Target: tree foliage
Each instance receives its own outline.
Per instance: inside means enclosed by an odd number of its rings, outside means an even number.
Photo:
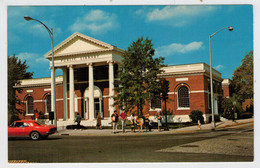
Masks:
[[[155,51],[153,48],[153,45],[149,39],[147,38],[144,40],[142,36],[132,43],[128,49],[123,56],[122,64],[120,67],[118,76],[120,80],[116,84],[117,87],[114,89],[119,93],[115,98],[115,105],[118,105],[121,109],[125,109],[127,113],[128,112],[134,109],[138,109],[136,111],[138,115],[143,115],[143,107],[146,101],[150,101],[153,98],[159,97],[160,89],[160,82],[158,74],[162,73],[161,67],[164,67],[163,62],[164,58],[161,57],[157,58],[153,58]]]
[[[19,80],[32,78],[33,73],[29,72],[26,72],[26,71],[28,67],[26,64],[26,61],[23,62],[14,55],[12,56],[8,56],[8,115],[9,123],[18,118],[18,114],[22,112],[16,108],[16,103],[19,102],[20,102],[17,97],[16,95],[16,91],[21,92],[21,89],[16,88],[12,87],[20,83]]]
[[[232,81],[232,91],[233,95],[232,96],[236,97],[237,100],[241,103],[245,101],[247,99],[253,99],[253,92],[254,94],[253,85],[253,50],[246,55],[242,61],[242,64],[234,71]]]

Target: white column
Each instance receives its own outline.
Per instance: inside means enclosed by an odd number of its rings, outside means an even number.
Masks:
[[[93,68],[93,64],[91,63],[88,64],[89,70],[89,119],[92,120],[94,119],[94,77]]]
[[[68,116],[67,107],[67,68],[66,68],[61,69],[63,70],[63,100],[64,108],[63,106],[64,110],[64,117],[63,119],[64,121],[67,120]]]
[[[69,78],[70,84],[69,82],[70,88],[70,93],[69,91],[70,95],[70,120],[74,120],[75,116],[75,114],[74,109],[75,111],[74,105],[74,101],[75,103],[74,98],[74,69],[72,65],[69,65],[69,76],[70,74]]]
[[[102,97],[100,97],[99,100],[99,102],[100,114],[102,118],[104,117],[102,109]]]
[[[85,102],[85,110],[86,108],[85,119],[87,119],[88,121],[89,117],[89,98],[86,98],[84,104]]]
[[[51,111],[54,111],[54,101],[55,101],[53,97],[54,96],[53,92],[54,94],[54,89],[55,88],[51,87]],[[52,73],[53,69],[52,67],[50,67],[51,71],[51,86],[53,86],[53,79],[52,81],[53,77],[53,71]],[[56,68],[54,68],[54,71],[55,71]],[[56,85],[55,86],[56,88]]]
[[[108,61],[109,65],[109,106],[110,116],[112,115],[115,109],[113,105],[114,103],[114,68],[113,61]]]

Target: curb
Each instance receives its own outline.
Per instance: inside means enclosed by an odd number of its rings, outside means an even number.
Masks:
[[[150,132],[146,132],[138,133],[140,132],[132,133],[130,131],[125,134],[124,134],[120,132],[116,134],[113,134],[111,129],[111,132],[105,131],[107,132],[103,132],[97,133],[90,132],[66,133],[59,133],[59,132],[54,134],[54,135],[67,136],[137,136],[152,135],[169,134],[187,133],[196,132],[201,132],[211,130],[211,128],[203,128],[199,130],[195,128],[194,129],[186,130],[173,130],[175,129],[168,131],[162,131],[160,132],[156,131]],[[216,126],[216,129],[222,129],[224,128],[236,126],[245,124],[254,123],[254,121],[247,121],[249,122],[233,123],[221,126]]]

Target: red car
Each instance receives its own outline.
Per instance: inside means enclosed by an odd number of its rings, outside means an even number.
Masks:
[[[47,138],[50,134],[54,134],[57,129],[55,126],[42,125],[33,120],[27,121],[29,120],[20,120],[12,123],[8,128],[8,137],[29,137],[33,140],[37,140],[41,138]]]

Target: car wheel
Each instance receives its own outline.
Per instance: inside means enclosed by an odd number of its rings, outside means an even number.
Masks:
[[[40,135],[39,132],[35,131],[33,131],[32,133],[31,131],[30,137],[32,140],[36,140],[40,139]]]

